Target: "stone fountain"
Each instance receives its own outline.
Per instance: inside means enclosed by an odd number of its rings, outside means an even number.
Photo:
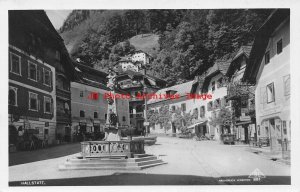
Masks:
[[[105,136],[104,140],[100,141],[87,141],[81,142],[81,155],[67,160],[64,164],[59,166],[60,171],[61,170],[88,169],[121,170],[124,169],[126,170],[131,169],[141,169],[159,165],[166,164],[162,160],[153,155],[146,154],[144,148],[144,140],[140,140],[122,139],[121,135],[121,131],[125,129],[129,129],[129,127],[119,126],[117,112],[117,107],[116,103],[115,98],[108,98],[108,102],[107,117],[105,129]],[[109,71],[108,82],[107,87],[110,88],[112,94],[114,95],[116,86],[115,78],[117,73],[111,70]]]

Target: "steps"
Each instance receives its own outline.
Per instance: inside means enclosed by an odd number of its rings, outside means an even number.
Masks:
[[[79,157],[75,158],[69,159],[63,164],[59,166],[59,170],[138,170],[152,167],[164,164],[166,164],[166,162],[164,162],[160,159],[157,158],[157,156],[145,154],[136,154],[135,153],[134,158],[124,159],[108,159],[90,158],[84,159]]]

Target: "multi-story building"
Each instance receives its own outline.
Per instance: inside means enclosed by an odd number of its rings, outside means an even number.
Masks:
[[[225,125],[218,125],[214,126],[210,124],[211,119],[217,117],[219,112],[222,107],[230,108],[230,103],[227,99],[227,89],[225,76],[231,61],[225,60],[227,61],[216,61],[212,67],[208,69],[203,81],[202,85],[199,90],[198,94],[208,94],[212,96],[212,100],[206,100],[200,104],[200,109],[206,107],[205,112],[206,117],[208,121],[206,123],[206,130],[209,136],[214,136],[215,140],[220,140],[222,134],[228,134],[233,132],[232,128],[229,124]]]
[[[131,60],[134,62],[140,62],[144,65],[148,65],[150,63],[151,57],[149,54],[140,50],[139,51],[135,51],[131,56]]]
[[[140,70],[141,65],[139,63],[135,62],[134,62],[131,60],[125,59],[127,60],[123,59],[117,62],[116,63],[114,67],[114,70],[118,72],[126,71],[127,70],[131,70],[137,72]]]
[[[35,134],[42,139],[46,139],[50,144],[55,142],[58,138],[58,134],[66,127],[70,127],[71,123],[70,114],[70,81],[73,77],[73,67],[66,49],[61,38],[52,25],[45,12],[40,10],[28,11],[23,11],[9,11],[9,118],[10,124],[15,126],[21,134],[27,131]]]
[[[142,96],[145,92],[150,93],[154,93],[159,89],[165,86],[166,82],[162,80],[155,77],[149,75],[145,75],[139,72],[137,72],[130,70],[126,70],[118,75],[117,80],[119,88],[123,91],[130,95],[129,105],[130,123],[131,127],[135,128],[135,134],[140,134],[143,132],[144,126],[143,124],[145,119],[144,113],[145,105],[144,107],[145,102],[145,98],[143,97],[139,97],[139,95]]]
[[[189,81],[189,82],[184,83],[165,88],[158,90],[153,98],[148,100],[147,102],[149,109],[150,110],[154,110],[159,111],[161,107],[168,106],[170,111],[174,114],[176,110],[181,110],[182,113],[191,113],[195,108],[195,106],[193,100],[189,99],[188,100],[188,95],[190,92],[192,87],[193,81]],[[171,124],[171,129],[167,129],[160,124],[158,123],[151,127],[151,132],[155,133],[159,133],[176,134],[178,131],[174,123],[170,122]],[[165,96],[170,95],[174,96],[173,98]],[[176,97],[175,99],[175,95],[177,95]]]
[[[95,137],[91,139],[102,139],[96,136],[104,132],[104,128],[106,123],[107,116],[108,102],[104,95],[110,93],[110,89],[106,85],[106,78],[108,74],[104,72],[94,69],[86,64],[78,63],[73,62],[78,75],[78,77],[75,81],[71,83],[72,111],[72,135],[76,135],[76,133],[84,134],[88,134],[93,133]],[[129,100],[125,99],[116,99],[118,121],[119,125],[124,126],[129,126]],[[122,92],[116,91],[119,95]]]
[[[286,150],[290,147],[283,144],[289,144],[291,140],[290,98],[290,17],[290,13],[289,9],[279,9],[274,11],[260,28],[257,33],[252,49],[249,60],[249,64],[247,65],[243,79],[245,81],[256,85],[255,96],[256,118],[257,130],[258,138],[268,138],[270,141],[270,145],[273,152],[282,149]]]
[[[255,87],[241,81],[243,77],[246,67],[248,63],[249,55],[250,57],[251,46],[242,46],[237,52],[234,56],[232,60],[226,75],[228,79],[228,85],[227,87],[228,95],[227,99],[232,101],[232,109],[234,121],[233,122],[235,138],[237,142],[249,143],[252,138],[256,140],[255,117],[255,93],[254,88]]]

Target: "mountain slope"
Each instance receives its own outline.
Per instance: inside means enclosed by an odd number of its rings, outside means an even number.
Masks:
[[[168,81],[169,85],[184,82],[207,69],[218,59],[223,58],[227,58],[236,51],[243,45],[251,44],[254,38],[256,30],[260,27],[272,10],[264,9],[249,9],[245,10],[241,9],[233,9],[223,10],[219,9],[217,10],[84,10],[74,10],[67,19],[60,31],[67,47],[72,57],[76,58],[78,57],[85,62],[93,64],[95,68],[106,69],[125,55],[132,53],[135,50],[143,50],[154,56],[154,59],[149,70],[151,74]]]
[[[156,55],[159,50],[159,44],[158,39],[159,41],[159,36],[155,34],[141,34],[136,36],[135,36],[129,39],[130,44],[134,46],[136,50],[141,50],[148,53],[148,54],[152,55]]]

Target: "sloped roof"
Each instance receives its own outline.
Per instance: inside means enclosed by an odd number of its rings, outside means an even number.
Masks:
[[[45,47],[49,48],[50,47],[59,51],[61,55],[60,62],[63,67],[65,71],[65,75],[69,76],[72,81],[75,77],[75,69],[72,63],[72,61],[61,37],[53,26],[46,14],[44,10],[9,10],[9,43],[17,47],[30,54],[34,54],[36,57],[41,59],[56,67],[49,59],[43,52],[44,52]],[[33,35],[37,40],[38,42],[33,43],[32,39]],[[34,48],[30,45],[28,45],[32,43],[34,44]]]
[[[179,94],[180,96],[184,96],[190,93],[193,83],[193,81],[190,81],[188,82],[176,85],[162,89],[158,90],[155,95],[166,94],[167,91],[176,91],[176,94]],[[164,98],[162,99],[158,99],[152,98],[154,99],[151,99],[146,103],[151,104],[156,103],[161,101],[168,100]]]
[[[248,60],[250,56],[250,54],[252,47],[253,46],[250,45],[246,46],[241,46],[240,48],[234,56],[227,71],[226,76],[231,77],[233,73],[235,68],[238,66],[236,60],[237,62],[237,59],[244,55],[247,59]],[[248,66],[248,61],[247,64]]]
[[[202,90],[203,91],[205,92],[207,90],[209,83],[209,82],[213,76],[218,75],[216,74],[220,73],[224,75],[226,74],[231,62],[231,60],[217,60],[214,65],[210,68],[209,68],[207,72],[203,83]]]
[[[192,87],[190,92],[193,94],[196,92],[198,86],[202,88],[205,78],[205,74],[201,74],[203,75],[195,76]]]
[[[252,46],[248,45],[249,46],[241,46],[240,48],[232,60],[233,61],[239,57],[244,54],[247,58],[249,58]]]
[[[264,23],[258,30],[256,34],[252,49],[251,50],[249,59],[249,63],[246,67],[242,80],[243,81],[254,84],[255,82],[256,84],[256,78],[263,58],[270,38],[272,34],[281,23],[286,20],[290,18],[290,9],[275,9],[270,15]]]

